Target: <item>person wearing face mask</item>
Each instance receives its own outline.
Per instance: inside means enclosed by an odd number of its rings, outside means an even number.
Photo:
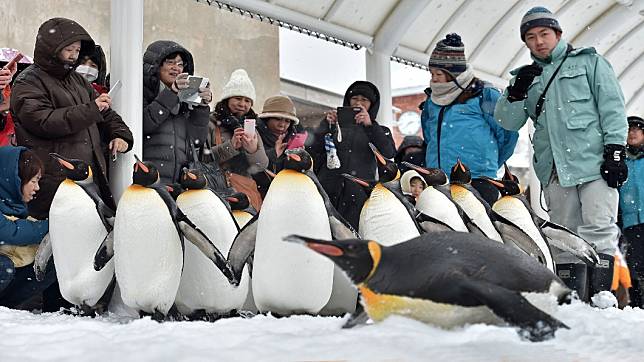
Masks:
[[[182,168],[188,166],[191,159],[191,143],[198,146],[203,145],[207,135],[208,120],[210,109],[208,105],[213,97],[209,85],[199,89],[199,95],[203,101],[198,105],[192,105],[180,101],[178,93],[189,86],[188,76],[194,74],[194,61],[191,53],[178,43],[166,40],[161,40],[151,43],[147,48],[143,57],[143,156],[145,161],[151,161],[158,167],[162,183],[171,184],[179,181]]]
[[[360,112],[355,115],[354,122],[350,127],[339,127],[337,111],[329,111],[314,132],[313,142],[308,149],[314,158],[314,169],[321,183],[338,212],[357,230],[359,222],[360,213],[367,196],[361,187],[355,183],[344,178],[342,174],[347,173],[365,180],[374,180],[376,176],[376,159],[368,143],[373,144],[383,156],[390,159],[394,157],[396,151],[394,142],[389,129],[384,126],[380,126],[376,120],[380,103],[380,95],[376,85],[366,81],[356,81],[348,87],[344,97],[343,106],[348,106],[360,108]],[[327,151],[333,143],[338,158],[331,162],[333,155]]]
[[[2,242],[0,246],[0,306],[12,308],[20,308],[22,303],[26,302],[33,296],[42,292],[55,281],[55,274],[52,265],[47,270],[44,281],[39,282],[35,280],[33,264],[36,251],[38,246],[49,230],[48,220],[35,220],[28,217],[27,205],[39,191],[39,183],[43,169],[43,163],[34,152],[23,147],[6,146],[0,148],[0,213],[0,238]]]
[[[100,45],[95,45],[94,51],[86,55],[80,60],[80,64],[76,67],[76,71],[84,77],[96,90],[100,94],[109,92],[109,86],[107,80],[106,58],[102,48]]]
[[[223,88],[221,98],[210,117],[208,136],[215,158],[222,169],[226,173],[229,185],[236,191],[245,193],[248,197],[253,208],[257,210],[261,208],[262,199],[257,187],[256,181],[251,177],[255,174],[262,172],[268,167],[269,161],[265,151],[262,139],[257,132],[247,133],[244,128],[244,120],[250,119],[256,120],[257,115],[252,108],[256,98],[255,88],[244,68],[233,71],[228,81]]]
[[[55,152],[67,158],[83,160],[90,165],[102,198],[107,205],[114,209],[115,205],[106,177],[107,163],[101,148],[101,138],[108,140],[108,147],[113,154],[126,152],[131,149],[133,142],[132,134],[119,115],[110,108],[111,100],[107,93],[100,94],[78,73],[74,71],[80,59],[94,51],[94,41],[81,25],[72,20],[60,18],[46,20],[39,28],[34,51],[34,62],[17,77],[12,91],[11,108],[15,121],[17,143],[33,150],[45,164],[38,195],[29,205],[30,214],[38,219],[47,219],[51,202],[59,184],[65,179],[62,167],[50,159],[49,153]]]

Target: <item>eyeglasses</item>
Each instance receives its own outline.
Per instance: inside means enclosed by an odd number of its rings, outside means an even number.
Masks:
[[[183,69],[184,65],[183,61],[179,61],[170,59],[171,60],[164,60],[164,62],[163,64],[170,67],[176,66]]]

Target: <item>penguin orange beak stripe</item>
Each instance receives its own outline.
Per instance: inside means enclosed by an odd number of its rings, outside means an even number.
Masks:
[[[302,160],[300,156],[296,154],[288,153],[286,155],[288,159],[290,159],[299,162]]]
[[[70,170],[74,170],[75,168],[75,166],[71,163],[66,160],[61,156],[56,153],[50,153],[50,156],[55,158],[61,166],[62,166]]]
[[[457,161],[457,164],[459,168],[460,168],[462,172],[466,172],[465,166],[463,164],[460,160],[459,158]]]
[[[235,197],[228,197],[225,199],[229,202],[231,202],[235,203],[239,202],[239,199]]]
[[[425,168],[411,163],[406,161],[403,161],[402,164],[422,174],[430,175],[430,171],[429,170]]]
[[[351,175],[344,173],[343,172],[342,176],[360,185],[365,187],[369,187],[371,185],[365,181],[361,179]]]
[[[502,183],[492,179],[488,179],[486,178],[487,181],[495,186],[499,188],[505,188],[505,185]]]
[[[136,171],[138,171],[139,166],[145,173],[149,173],[149,168],[139,159],[137,155],[134,155],[135,159],[136,159],[135,170]]]
[[[383,155],[379,152],[375,145],[374,145],[371,143],[369,143],[369,147],[370,147],[375,156],[377,161],[382,165],[386,165],[386,160]]]
[[[331,256],[342,256],[343,254],[343,250],[335,246],[313,242],[306,242],[307,247],[321,254]]]
[[[265,169],[264,172],[272,179],[274,179],[276,176],[277,175],[273,172],[267,169]]]
[[[197,176],[193,173],[188,171],[187,173],[186,173],[189,178],[193,180],[197,180]]]

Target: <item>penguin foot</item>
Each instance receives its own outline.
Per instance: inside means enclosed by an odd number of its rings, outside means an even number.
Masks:
[[[548,340],[554,338],[556,330],[560,328],[568,329],[570,328],[563,323],[553,319],[554,323],[549,323],[542,321],[537,322],[534,326],[529,326],[521,328],[518,332],[519,337],[524,340],[527,340],[531,342],[540,342]]]
[[[258,314],[251,311],[239,311],[238,313],[239,317],[243,318],[244,319],[249,319],[254,317]]]

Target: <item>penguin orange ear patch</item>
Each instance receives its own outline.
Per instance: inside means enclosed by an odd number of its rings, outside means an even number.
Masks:
[[[321,254],[331,256],[342,256],[344,252],[340,248],[330,245],[323,244],[311,242],[307,242],[307,246],[311,249]]]

